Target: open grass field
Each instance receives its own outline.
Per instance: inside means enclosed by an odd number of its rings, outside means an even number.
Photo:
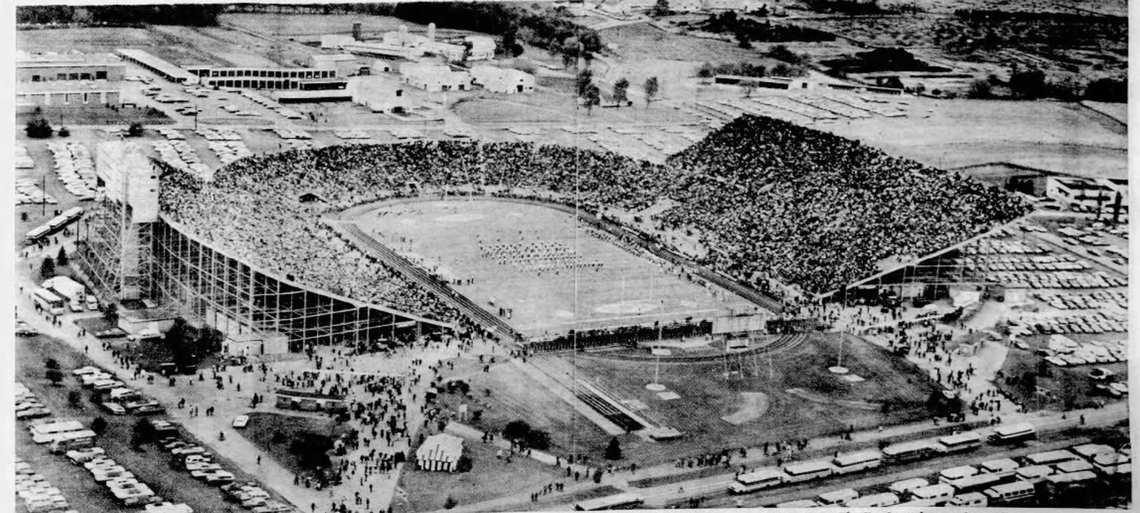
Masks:
[[[601,458],[610,439],[607,434],[564,401],[551,393],[544,384],[514,365],[501,363],[491,366],[490,372],[482,372],[482,366],[474,365],[468,360],[454,360],[455,370],[442,375],[446,379],[460,379],[470,386],[470,398],[454,393],[443,393],[438,399],[440,405],[451,411],[456,411],[460,405],[467,404],[470,412],[481,411],[478,419],[470,418],[463,422],[482,431],[499,432],[511,421],[522,420],[534,427],[549,432],[551,444],[550,453],[561,457],[574,452]]]
[[[579,379],[603,388],[619,401],[638,400],[648,408],[637,412],[648,419],[684,432],[682,440],[658,443],[639,441],[622,446],[627,459],[648,463],[732,447],[743,447],[795,438],[813,437],[845,429],[852,424],[858,429],[926,418],[925,402],[936,386],[919,369],[878,347],[849,336],[843,344],[843,366],[865,381],[851,383],[828,371],[839,359],[839,334],[811,334],[805,343],[771,357],[745,363],[745,375],[726,379],[724,361],[696,364],[661,364],[659,382],[681,397],[667,401],[644,387],[654,381],[655,363],[612,360],[600,355],[577,355],[575,359]],[[882,403],[890,404],[888,413],[882,413]]]
[[[432,201],[383,206],[363,213],[355,222],[365,231],[421,267],[463,284],[453,285],[459,292],[496,315],[500,307],[514,310],[507,322],[529,337],[564,333],[570,330],[692,319],[711,319],[730,310],[753,312],[754,307],[743,299],[719,289],[709,289],[685,279],[672,266],[663,267],[594,236],[594,231],[582,225],[576,235],[574,215],[543,206],[491,200],[469,201]]]
[[[477,441],[464,440],[464,455],[472,458],[472,471],[459,473],[431,472],[407,467],[401,475],[399,487],[407,492],[406,499],[394,499],[392,507],[393,511],[403,513],[434,511],[443,509],[449,496],[460,505],[468,504],[496,498],[507,493],[516,494],[535,491],[548,484],[566,478],[551,467],[525,457],[513,457],[510,463],[496,457],[497,447]]]
[[[352,34],[353,23],[361,23],[363,35],[378,37],[381,32],[396,31],[401,23],[406,24],[411,32],[426,31],[426,27],[413,23],[405,22],[397,18],[384,16],[366,15],[332,14],[325,15],[314,14],[227,13],[218,17],[221,25],[231,25],[269,35],[294,37],[301,36],[318,36],[326,34]]]

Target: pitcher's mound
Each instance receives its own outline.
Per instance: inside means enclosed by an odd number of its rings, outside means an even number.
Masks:
[[[769,408],[769,398],[766,394],[759,392],[742,392],[740,395],[740,409],[731,415],[721,417],[722,420],[734,425],[739,425],[756,420],[763,416]]]

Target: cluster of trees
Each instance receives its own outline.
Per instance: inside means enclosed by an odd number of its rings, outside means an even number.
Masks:
[[[853,59],[837,59],[824,61],[823,64],[836,71],[847,73],[868,73],[894,71],[922,71],[937,72],[950,71],[946,68],[933,66],[917,58],[905,49],[899,48],[878,48],[870,51],[857,53]]]
[[[212,26],[218,25],[218,15],[225,9],[223,4],[170,4],[168,5],[97,5],[75,6],[52,5],[48,6],[16,6],[17,24],[66,24],[124,26],[157,25]]]
[[[876,0],[864,1],[866,0],[804,0],[807,7],[813,11],[839,13],[853,15],[868,15],[885,14],[887,11],[880,6]]]
[[[747,48],[751,46],[751,42],[775,42],[804,41],[815,42],[836,40],[834,35],[823,31],[794,25],[775,25],[767,21],[760,22],[749,18],[738,17],[736,13],[730,11],[719,14],[711,14],[706,21],[697,26],[703,30],[716,33],[731,33],[735,35],[741,46]]]
[[[531,448],[539,450],[547,450],[550,446],[550,434],[544,430],[532,428],[527,422],[520,420],[516,420],[507,423],[502,432],[503,437],[516,443],[525,448]]]
[[[38,117],[30,121],[25,126],[25,133],[29,138],[38,139],[43,139],[50,138],[53,134],[53,129],[47,120],[42,117]]]
[[[1127,79],[1102,78],[1091,82],[1086,85],[1072,77],[1050,80],[1042,70],[1036,69],[1016,70],[1012,73],[1008,82],[1004,82],[994,75],[972,82],[967,91],[967,97],[973,99],[988,99],[1007,96],[997,92],[998,87],[1009,89],[1008,97],[1016,99],[1031,100],[1051,98],[1069,101],[1087,100],[1122,103],[1127,102]]]
[[[717,75],[730,75],[761,78],[769,75],[782,77],[803,76],[806,72],[806,66],[794,66],[784,63],[780,63],[770,69],[765,66],[746,62],[713,64],[706,62],[699,67],[696,74],[700,78],[711,78]]]
[[[175,318],[172,328],[166,333],[164,342],[171,352],[172,362],[181,367],[194,365],[207,355],[220,351],[225,336],[220,331],[212,327],[197,328],[191,325],[183,318]]]

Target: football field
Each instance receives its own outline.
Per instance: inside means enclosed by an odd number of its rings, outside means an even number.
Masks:
[[[456,290],[529,337],[553,336],[576,330],[660,322],[709,319],[732,313],[754,313],[757,308],[746,300],[716,286],[690,279],[682,268],[657,260],[636,247],[620,247],[613,237],[584,223],[577,226],[573,214],[541,205],[488,199],[457,199],[380,205],[364,212],[354,221],[364,232],[417,265],[444,278]]]

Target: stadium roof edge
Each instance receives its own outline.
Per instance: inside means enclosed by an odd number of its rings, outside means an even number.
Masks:
[[[905,268],[922,262],[960,248],[968,244],[990,236],[1008,227],[1028,219],[1033,214],[1030,213],[995,227],[989,230],[952,245],[919,257],[909,262],[893,266],[850,284],[845,287],[835,289],[827,292],[813,295],[814,299],[821,299],[829,297],[844,290],[848,290]]]

